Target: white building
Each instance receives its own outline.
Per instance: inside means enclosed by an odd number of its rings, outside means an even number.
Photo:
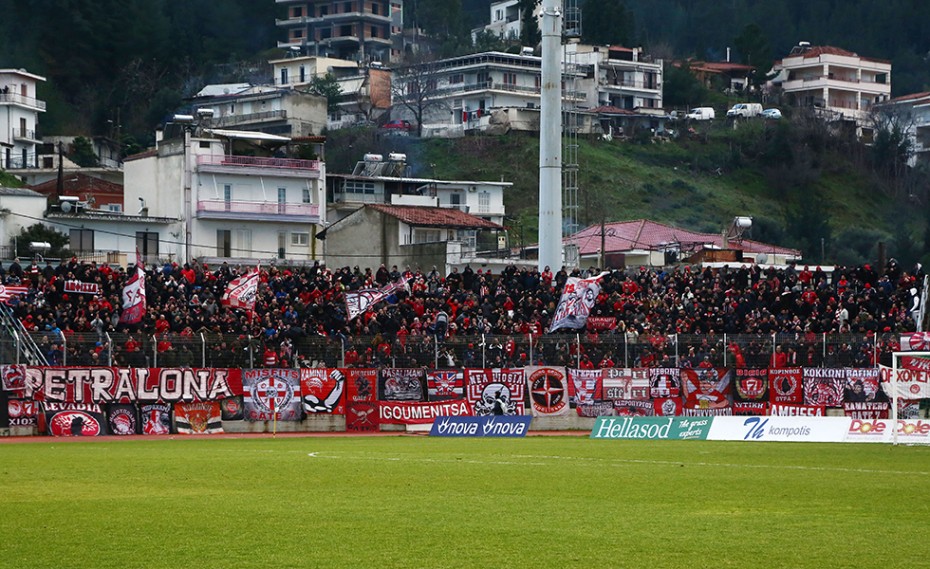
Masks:
[[[473,42],[477,32],[485,31],[493,34],[502,40],[519,40],[522,30],[523,13],[519,5],[521,0],[503,0],[490,3],[489,10],[489,24],[472,31]],[[534,14],[539,21],[542,7],[539,3],[534,10]]]
[[[327,123],[327,103],[324,97],[299,91],[288,87],[220,85],[206,87],[191,100],[191,105],[198,110],[209,109],[213,113],[208,125],[215,128],[256,131],[293,138],[297,137],[314,136],[321,134]]]
[[[40,222],[47,206],[46,196],[32,190],[21,188],[0,187],[0,241],[0,252],[1,258],[12,258],[12,240],[20,234],[21,230]]]
[[[405,101],[415,101],[420,93],[426,93],[426,111],[423,121],[424,135],[441,136],[458,136],[469,130],[485,130],[499,126],[499,120],[509,121],[509,127],[530,130],[538,130],[538,122],[521,117],[531,111],[536,115],[540,106],[541,83],[541,57],[494,52],[485,52],[427,63],[428,71],[413,73],[396,72],[394,77],[392,117],[416,120]],[[615,48],[569,44],[563,52],[567,70],[563,85],[562,101],[565,107],[583,111],[607,106],[636,111],[662,108],[662,60],[649,60],[639,48]]]
[[[505,215],[504,190],[513,186],[512,182],[440,180],[407,176],[406,156],[402,154],[390,154],[385,161],[381,155],[368,154],[363,161],[358,163],[352,174],[327,174],[327,202],[331,210],[328,220],[334,222],[366,204],[388,204],[410,206],[453,208],[496,224],[503,224]]]
[[[39,113],[46,111],[46,102],[38,100],[36,91],[38,82],[45,82],[45,77],[26,72],[22,69],[0,69],[0,153],[0,167],[7,170],[13,170],[39,167],[36,146],[41,143],[37,132]]]
[[[930,163],[930,92],[919,92],[895,98],[878,107],[882,115],[904,130],[911,142],[912,153],[908,161],[908,166],[913,166]]]
[[[149,263],[170,260],[182,263],[195,258],[212,263],[224,260],[247,263],[277,259],[308,261],[318,258],[314,236],[325,221],[324,193],[325,165],[322,161],[276,157],[292,141],[288,138],[257,132],[210,129],[181,130],[177,125],[167,125],[172,136],[160,141],[155,149],[125,159],[125,191],[126,214],[58,209],[47,215],[47,223],[82,227],[80,235],[71,234],[72,249],[102,252],[115,262],[131,259],[137,249]],[[318,151],[323,139],[313,141]]]
[[[774,62],[773,71],[776,75],[769,83],[769,87],[780,87],[789,104],[800,107],[811,107],[832,117],[855,122],[860,127],[868,124],[868,115],[873,106],[890,100],[892,62],[873,58],[862,57],[855,53],[831,46],[811,46],[809,42],[799,42],[783,60]]]

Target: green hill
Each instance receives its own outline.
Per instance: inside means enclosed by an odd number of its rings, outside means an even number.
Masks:
[[[875,149],[829,133],[821,123],[797,118],[776,123],[748,122],[735,129],[720,120],[698,132],[654,142],[647,136],[636,136],[631,140],[580,139],[579,218],[582,227],[593,223],[646,218],[694,230],[720,232],[736,214],[754,216],[750,238],[800,248],[810,262],[855,263],[877,259],[877,243],[885,242],[889,254],[908,264],[923,256],[927,217],[923,210],[927,191],[905,190],[901,188],[926,186],[918,174],[910,173],[898,178],[879,175]],[[326,150],[329,171],[347,172],[364,151],[406,152],[414,175],[447,179],[506,180],[515,185],[504,197],[508,212],[527,234],[527,242],[535,240],[538,196],[538,140],[535,135],[516,133],[503,136],[473,136],[452,140],[382,137],[360,130],[331,132]]]

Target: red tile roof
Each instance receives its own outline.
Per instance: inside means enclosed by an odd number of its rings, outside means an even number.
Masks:
[[[786,58],[801,57],[804,59],[810,59],[819,57],[823,55],[833,55],[849,57],[858,57],[862,60],[883,63],[891,63],[891,61],[882,59],[867,57],[863,57],[854,52],[833,46],[811,46],[801,53],[787,55]]]
[[[76,174],[65,173],[63,184],[64,194],[75,196],[81,194],[97,195],[104,194],[110,194],[114,196],[121,196],[123,193],[123,185],[80,173]],[[30,186],[30,189],[47,196],[56,195],[58,183],[57,178],[55,178],[42,183]]]
[[[396,218],[405,223],[412,226],[475,229],[503,229],[503,227],[497,224],[454,208],[370,204],[367,207]]]
[[[896,98],[891,99],[886,103],[898,103],[910,101],[915,101],[926,98],[930,98],[930,92],[920,92],[901,96]]]
[[[609,253],[636,250],[658,250],[670,245],[678,245],[683,250],[700,250],[704,245],[721,248],[723,244],[723,235],[695,232],[648,220],[638,220],[605,224],[605,250]],[[596,254],[601,246],[601,225],[593,225],[566,239],[566,243],[577,243],[581,255]],[[774,253],[801,257],[800,251],[744,239],[740,241],[731,240],[728,246],[732,249],[738,249],[746,253]]]
[[[639,116],[639,114],[633,111],[625,109],[618,108],[614,106],[601,106],[593,108],[588,112],[599,114],[622,115],[628,115]]]

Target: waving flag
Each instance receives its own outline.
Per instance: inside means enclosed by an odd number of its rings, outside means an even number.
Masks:
[[[564,287],[559,304],[553,316],[549,332],[562,328],[579,329],[585,327],[587,319],[600,291],[599,280],[608,273],[604,272],[597,276],[584,279],[573,277],[568,278]]]
[[[28,293],[30,287],[22,286],[6,286],[0,285],[0,303],[9,304],[12,297]]]
[[[346,292],[345,297],[348,319],[350,321],[356,317],[370,309],[374,305],[386,299],[395,293],[407,288],[406,280],[402,280],[389,284],[380,289],[365,289],[354,291]]]
[[[228,285],[221,299],[221,304],[227,307],[245,309],[249,311],[254,310],[256,300],[259,278],[259,270],[257,267],[255,271],[251,271],[244,275],[232,280]]]
[[[135,273],[123,287],[122,298],[122,304],[123,310],[119,320],[120,324],[138,324],[142,320],[146,310],[146,297],[145,274],[138,250],[135,268]]]

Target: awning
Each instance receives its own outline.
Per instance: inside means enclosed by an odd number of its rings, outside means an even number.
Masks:
[[[290,142],[291,138],[255,131],[244,131],[224,129],[204,129],[204,132],[218,136],[231,139],[246,140],[274,142],[278,142],[285,143]]]

